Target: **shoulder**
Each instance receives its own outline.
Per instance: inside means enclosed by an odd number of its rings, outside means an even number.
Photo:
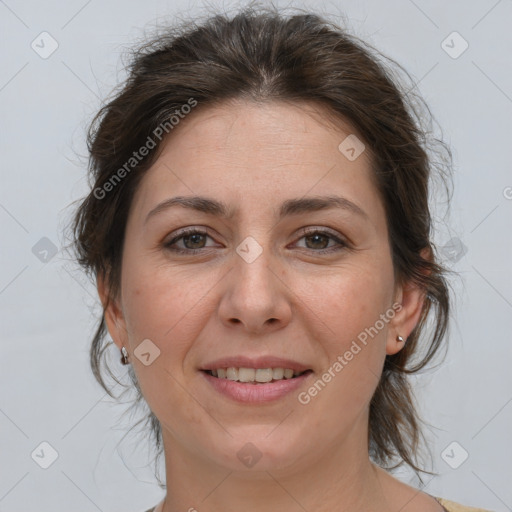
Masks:
[[[164,497],[161,501],[154,506],[144,511],[145,512],[162,512],[165,499]]]
[[[441,498],[434,498],[449,512],[492,512],[486,509],[472,507],[460,504],[456,502]]]

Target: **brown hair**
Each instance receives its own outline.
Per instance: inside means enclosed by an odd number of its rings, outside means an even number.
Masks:
[[[401,85],[391,68],[380,61],[384,58],[410,77],[400,65],[322,16],[310,12],[287,16],[275,8],[242,8],[235,16],[213,15],[202,24],[190,23],[167,29],[136,50],[129,66],[128,78],[112,100],[99,111],[90,126],[88,136],[90,176],[94,184],[88,196],[83,199],[73,220],[73,244],[79,264],[93,277],[103,276],[114,298],[119,293],[123,244],[127,215],[136,189],[144,173],[156,159],[162,146],[160,139],[146,157],[126,168],[134,151],[155,137],[156,130],[193,98],[199,110],[232,99],[260,101],[317,102],[341,122],[348,122],[359,135],[370,152],[374,175],[386,212],[396,280],[401,283],[409,280],[421,286],[426,296],[420,320],[401,351],[386,358],[380,381],[370,403],[369,430],[369,453],[374,462],[391,470],[406,462],[416,471],[433,474],[416,466],[421,430],[408,375],[420,371],[436,354],[447,331],[450,300],[444,267],[436,261],[429,202],[435,170],[446,190],[451,151],[441,139],[428,139],[429,130],[423,127],[418,103],[429,109],[419,95]],[[112,343],[103,346],[107,330],[102,316],[93,339],[90,351],[91,368],[98,382],[113,397],[102,376],[102,354]],[[145,419],[150,421],[159,455],[163,452],[160,423],[150,410]],[[138,394],[134,406],[143,399],[133,369],[129,367],[131,380]],[[111,178],[124,166],[126,173],[113,186]],[[430,250],[431,258],[423,258],[419,252],[425,248]],[[432,317],[432,331],[427,337],[428,318]],[[109,192],[99,199],[98,189]],[[445,155],[437,163],[432,155],[441,155]]]

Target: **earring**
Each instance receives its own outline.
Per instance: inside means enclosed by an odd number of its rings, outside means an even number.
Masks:
[[[399,335],[397,335],[396,340],[400,342],[404,342],[405,344],[405,341],[403,337]]]
[[[125,347],[123,346],[121,350],[122,355],[121,359],[121,363],[124,365],[128,365],[129,364],[128,357],[128,353]]]

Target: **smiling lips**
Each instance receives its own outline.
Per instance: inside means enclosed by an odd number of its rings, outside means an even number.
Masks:
[[[240,356],[218,359],[204,365],[200,370],[207,371],[211,375],[218,378],[242,382],[251,382],[266,383],[275,380],[290,379],[298,376],[311,369],[304,365],[295,361],[285,359],[272,356],[263,356],[252,358]]]
[[[219,368],[216,370],[207,370],[211,375],[220,379],[226,379],[246,383],[266,383],[296,377],[303,374],[305,372],[299,372],[289,368],[283,368],[279,367],[275,368],[250,368],[242,367],[238,368],[234,367],[228,367],[226,368]]]
[[[255,358],[238,356],[227,358],[219,359],[205,365],[200,369],[207,381],[217,392],[238,402],[251,403],[259,403],[272,401],[282,397],[297,389],[314,371],[310,368],[295,361],[270,356]]]

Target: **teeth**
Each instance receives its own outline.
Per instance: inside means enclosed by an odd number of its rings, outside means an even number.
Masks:
[[[226,378],[229,380],[247,383],[252,382],[265,383],[277,380],[288,379],[301,374],[301,372],[296,372],[292,369],[276,368],[266,368],[262,369],[248,368],[240,367],[242,368],[229,367],[227,368],[220,368],[215,370],[211,370],[212,375],[219,378]]]
[[[284,378],[286,378],[288,379],[293,377],[294,373],[295,372],[291,369],[284,369]]]
[[[238,379],[238,369],[231,367],[226,369],[226,378],[230,380],[237,381]]]
[[[273,371],[270,367],[266,369],[257,369],[255,373],[255,381],[263,383],[272,381],[273,377]]]
[[[284,375],[284,369],[282,368],[274,368],[273,371],[273,379],[278,380],[282,379]]]
[[[241,382],[252,382],[255,380],[256,370],[251,368],[239,368],[238,371],[238,380]]]

